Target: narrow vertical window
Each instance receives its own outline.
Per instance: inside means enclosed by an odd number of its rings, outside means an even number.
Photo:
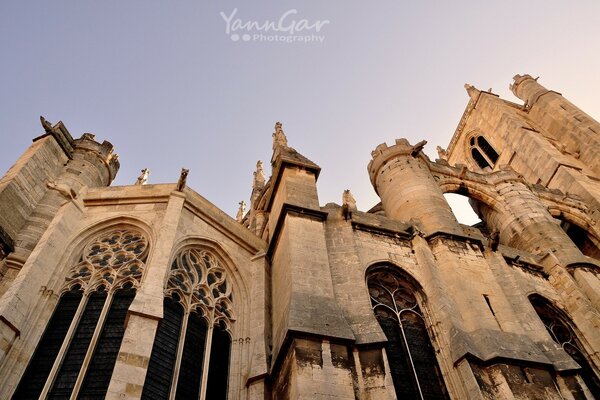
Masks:
[[[15,394],[14,399],[46,398],[50,399],[79,398],[104,398],[112,373],[123,335],[125,316],[142,276],[148,245],[146,240],[140,233],[127,230],[115,230],[94,239],[85,247],[80,262],[70,269],[63,286],[62,295]]]
[[[179,253],[172,264],[165,290],[165,311],[163,321],[159,324],[142,393],[142,399],[167,399],[173,396],[177,398],[226,399],[231,341],[229,331],[234,320],[231,289],[226,272],[216,257],[210,252],[191,248]],[[164,382],[168,378],[169,390],[164,390]]]
[[[423,317],[416,298],[414,286],[409,283],[409,279],[398,272],[384,267],[379,267],[368,274],[367,283],[374,312],[388,340],[386,350],[396,393],[399,398],[432,399],[449,399]]]
[[[583,348],[577,336],[572,328],[572,324],[565,315],[555,308],[549,301],[538,295],[531,295],[529,299],[539,317],[543,323],[553,340],[557,343],[581,366],[580,375],[590,391],[596,398],[600,398],[600,378],[593,369],[589,360],[589,357]]]

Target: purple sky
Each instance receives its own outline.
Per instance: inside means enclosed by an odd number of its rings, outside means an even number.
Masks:
[[[435,145],[447,146],[468,100],[463,84],[467,82],[514,100],[507,87],[515,73],[528,73],[540,77],[540,83],[559,92],[594,117],[600,117],[600,2],[580,1],[424,2],[380,1],[376,2],[226,1],[5,1],[0,4],[0,170],[5,171],[42,131],[38,115],[43,115],[51,122],[62,120],[75,138],[88,131],[114,144],[122,165],[114,185],[132,184],[143,167],[151,168],[150,183],[176,182],[181,167],[189,167],[188,185],[231,215],[235,215],[239,200],[248,200],[255,163],[261,158],[270,174],[271,135],[275,121],[281,120],[290,145],[322,167],[319,183],[320,203],[340,202],[343,189],[351,189],[362,211],[378,202],[365,169],[375,145],[405,136],[413,143],[426,138],[426,152],[435,159]],[[299,34],[321,36],[322,43],[248,41],[243,41],[243,34],[290,36],[287,32],[237,31],[226,34],[226,23],[220,13],[230,16],[235,8],[242,22],[278,21],[285,13],[284,28],[296,20],[296,28],[321,22],[321,30],[306,29]]]

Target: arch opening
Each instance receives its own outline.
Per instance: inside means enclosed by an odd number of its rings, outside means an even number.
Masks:
[[[572,222],[567,221],[564,217],[558,217],[557,220],[560,221],[560,226],[584,255],[600,261],[600,244],[598,240],[578,225]]]
[[[589,356],[586,352],[573,328],[573,324],[567,316],[555,307],[548,300],[541,296],[533,293],[529,298],[531,304],[553,340],[562,347],[565,352],[582,367],[579,373],[588,388],[595,397],[600,398],[600,378],[592,366]]]
[[[121,228],[99,234],[87,243],[80,254],[80,261],[69,269],[64,281],[59,301],[13,397],[18,398],[67,398],[71,397],[102,398],[106,395],[124,333],[124,324],[127,311],[135,295],[135,289],[139,286],[148,252],[148,242],[145,236],[137,230]]]
[[[374,313],[388,341],[386,345],[386,351],[397,398],[437,399],[448,399],[448,393],[435,354],[423,315],[417,299],[417,287],[411,278],[386,264],[371,269],[367,274],[367,284]]]
[[[230,330],[235,319],[233,309],[231,282],[222,262],[212,251],[193,246],[184,248],[178,252],[171,266],[164,291],[164,318],[158,325],[142,394],[142,399],[194,398],[206,399],[227,399],[231,341]]]

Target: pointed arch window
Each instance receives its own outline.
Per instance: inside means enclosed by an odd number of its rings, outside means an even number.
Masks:
[[[580,375],[593,395],[600,399],[600,378],[592,367],[588,356],[580,342],[572,327],[572,322],[562,312],[557,309],[546,299],[541,296],[535,294],[528,297],[531,303],[546,329],[554,341],[560,345],[567,354],[581,366]]]
[[[28,399],[47,398],[51,399],[76,398],[101,399],[105,397],[124,332],[124,324],[126,313],[140,283],[148,250],[148,242],[141,233],[130,230],[113,230],[94,239],[85,247],[80,262],[70,269],[62,289],[60,298],[53,314],[12,399]]]
[[[495,149],[491,145],[484,136],[479,135],[475,135],[470,138],[469,143],[470,147],[471,155],[479,167],[483,169],[488,167],[493,169],[497,162],[499,157],[499,155]]]
[[[410,283],[412,279],[391,268],[381,266],[370,271],[367,276],[367,284],[374,313],[388,340],[386,347],[386,351],[396,392],[397,398],[426,399],[448,399],[448,395],[422,313],[417,300],[415,285]]]
[[[198,398],[215,400],[226,399],[231,341],[230,334],[232,324],[235,320],[233,311],[231,287],[225,270],[218,259],[210,252],[201,249],[189,248],[178,254],[172,264],[165,289],[164,316],[157,330],[142,394],[142,399]]]

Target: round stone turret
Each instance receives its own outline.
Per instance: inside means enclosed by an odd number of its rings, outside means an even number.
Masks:
[[[537,82],[537,79],[527,74],[523,75],[518,75],[518,74],[513,77],[514,82],[509,86],[515,96],[524,101],[527,106],[532,106],[538,99],[542,95],[548,92],[549,90]]]
[[[72,180],[71,184],[79,187],[73,189],[77,190],[84,185],[90,187],[108,186],[114,179],[118,171],[120,165],[117,154],[113,153],[114,147],[110,142],[104,141],[101,143],[97,142],[94,135],[90,133],[84,133],[80,138],[73,141],[73,157],[67,164],[65,178]]]
[[[397,139],[395,145],[389,147],[384,143],[379,145],[372,153],[372,159],[368,165],[368,169],[371,181],[382,202],[383,209],[388,217],[405,222],[414,221],[424,233],[429,234],[440,231],[450,233],[459,234],[463,233],[451,209],[428,167],[429,159],[420,151],[426,142],[421,142],[414,146],[405,139]]]

